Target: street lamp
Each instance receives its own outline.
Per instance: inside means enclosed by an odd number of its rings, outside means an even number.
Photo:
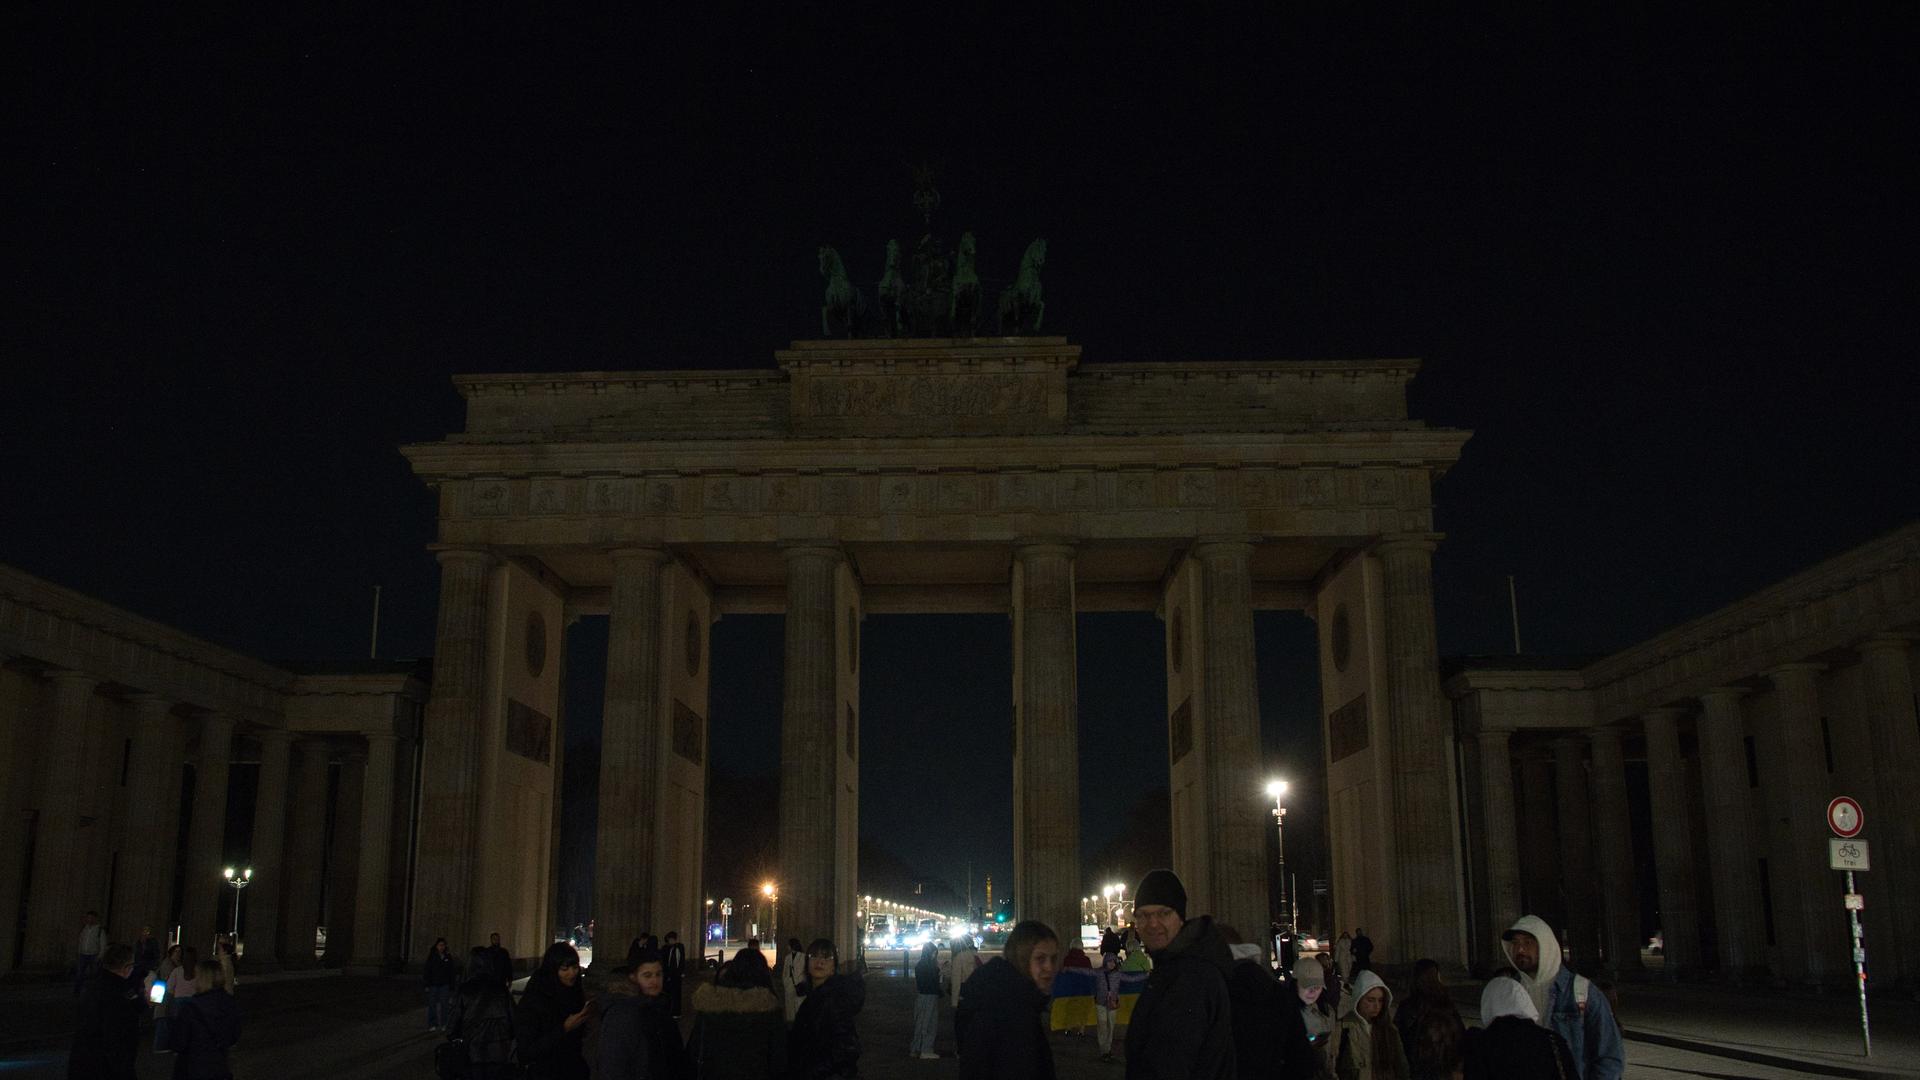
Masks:
[[[1286,811],[1283,801],[1290,785],[1285,779],[1275,779],[1266,786],[1266,794],[1274,800],[1273,814],[1275,818],[1279,866],[1281,910],[1287,924],[1289,937],[1297,933],[1296,916],[1293,907],[1289,906],[1284,851],[1284,818]]]
[[[239,947],[240,893],[250,882],[253,871],[251,867],[244,868],[237,875],[234,867],[228,867],[224,869],[225,882],[235,890],[235,898],[232,935],[236,951]]]
[[[769,881],[763,884],[761,892],[767,897],[769,904],[769,932],[768,936],[777,942],[778,938],[777,925],[777,895],[774,883]]]

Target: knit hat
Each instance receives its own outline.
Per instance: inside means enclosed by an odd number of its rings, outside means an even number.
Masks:
[[[1134,904],[1136,909],[1146,906],[1164,906],[1171,909],[1184,920],[1186,916],[1187,895],[1183,884],[1175,873],[1168,869],[1156,869],[1149,872],[1141,881],[1136,891]]]
[[[1309,956],[1304,956],[1296,961],[1292,972],[1294,981],[1299,989],[1325,988],[1325,975],[1324,970],[1316,958]]]

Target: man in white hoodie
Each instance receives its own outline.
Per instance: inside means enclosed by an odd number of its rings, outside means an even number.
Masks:
[[[1593,992],[1590,982],[1564,966],[1561,947],[1551,927],[1541,918],[1529,915],[1521,917],[1502,935],[1504,952],[1516,971],[1538,1014],[1538,1023],[1560,1035],[1570,1048],[1582,1080],[1620,1080],[1624,1073],[1625,1060],[1623,1040],[1605,994]]]

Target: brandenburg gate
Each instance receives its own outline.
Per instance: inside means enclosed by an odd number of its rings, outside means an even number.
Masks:
[[[1209,912],[1251,934],[1269,920],[1253,614],[1262,609],[1302,610],[1318,623],[1337,923],[1366,926],[1387,956],[1465,959],[1465,924],[1450,722],[1437,680],[1431,577],[1433,481],[1456,461],[1469,434],[1409,419],[1405,394],[1415,361],[1085,364],[1063,337],[803,341],[777,353],[778,369],[459,376],[467,430],[403,452],[438,495],[441,583],[432,696],[427,710],[412,955],[441,935],[462,944],[499,929],[518,947],[546,940],[555,853],[563,626],[582,613],[610,616],[594,912],[607,942],[701,923],[711,623],[731,612],[785,614],[778,850],[783,936],[855,936],[861,629],[866,613],[1004,612],[1012,619],[1015,898],[1021,917],[1077,927],[1081,895],[1075,613],[1151,609],[1164,621],[1174,866],[1189,887],[1191,912]]]

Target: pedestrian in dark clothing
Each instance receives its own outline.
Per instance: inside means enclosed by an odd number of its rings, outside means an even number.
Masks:
[[[518,1059],[530,1080],[586,1080],[590,1072],[581,1048],[591,1011],[580,983],[579,956],[573,947],[561,941],[549,946],[541,962],[529,978],[513,1017]]]
[[[673,1018],[669,1014],[665,992],[664,958],[659,952],[642,949],[636,965],[622,972],[634,992],[613,995],[599,1025],[596,1080],[689,1080],[696,1075]]]
[[[1575,1080],[1579,1076],[1574,1057],[1565,1040],[1551,1029],[1539,1026],[1537,1011],[1526,988],[1511,977],[1501,976],[1492,979],[1483,990],[1480,1011],[1485,1027],[1472,1030],[1466,1036],[1463,1074],[1466,1080]]]
[[[507,986],[499,981],[496,967],[486,947],[474,947],[469,953],[465,976],[454,1002],[452,1017],[448,1030],[448,1043],[462,1046],[469,1080],[494,1080],[516,1071],[510,1063],[514,1048],[514,1024],[512,1004]]]
[[[501,935],[497,932],[490,934],[490,944],[485,948],[493,976],[504,986],[509,986],[513,981],[513,960],[509,951],[501,945]]]
[[[1207,916],[1186,917],[1186,892],[1179,878],[1169,869],[1148,872],[1135,894],[1134,920],[1154,966],[1133,1011],[1126,1038],[1126,1077],[1130,1080],[1233,1080],[1236,1073],[1228,983],[1234,963],[1228,947]]]
[[[1393,1019],[1408,1060],[1411,1080],[1449,1080],[1460,1060],[1465,1027],[1442,980],[1438,963],[1430,959],[1421,959],[1415,963],[1412,987],[1396,1006]]]
[[[807,949],[806,975],[796,988],[802,1001],[788,1037],[788,1076],[794,1080],[819,1080],[826,1077],[857,1077],[861,1045],[855,1021],[864,1004],[865,985],[857,976],[836,974],[837,952],[830,939],[816,939]]]
[[[664,998],[673,1018],[679,1019],[682,1009],[683,980],[686,964],[686,949],[678,940],[676,932],[671,931],[666,934],[664,947],[661,951],[664,968]]]
[[[456,968],[447,939],[443,937],[435,941],[423,965],[423,982],[427,995],[427,1030],[444,1030],[450,1021],[451,996],[458,980]]]
[[[1307,1080],[1314,1075],[1316,1060],[1295,995],[1280,984],[1268,967],[1257,944],[1243,942],[1236,929],[1221,924],[1216,930],[1228,945],[1233,961],[1228,983],[1237,1080]]]
[[[131,978],[137,982],[142,982],[148,974],[158,969],[162,956],[161,942],[152,934],[150,927],[142,927],[139,936],[133,944],[133,967]]]
[[[1357,928],[1350,945],[1353,957],[1353,973],[1355,977],[1362,971],[1371,970],[1374,944],[1363,928]]]
[[[962,986],[955,1021],[962,1080],[1052,1080],[1055,1074],[1045,1017],[1051,987],[1061,954],[1057,936],[1046,924],[1031,920],[1018,923],[1009,935],[1001,956],[982,964]]]
[[[194,977],[211,985],[181,1003],[170,1027],[169,1048],[177,1054],[173,1074],[174,1080],[231,1080],[232,1074],[228,1060],[228,1050],[236,1044],[241,1033],[241,1014],[237,1004],[229,992],[227,972],[215,961],[202,962]]]
[[[692,997],[694,1020],[687,1047],[695,1065],[695,1074],[706,1080],[778,1080],[785,1075],[787,1033],[782,1004],[772,990],[772,975],[762,953],[742,951],[722,968],[713,982],[699,987]]]
[[[139,1025],[145,1002],[142,993],[142,980],[134,977],[134,949],[118,944],[106,946],[77,1003],[75,1035],[66,1075],[72,1080],[134,1080],[139,1042]]]
[[[939,1056],[934,1049],[938,1025],[938,1005],[943,992],[936,946],[930,941],[923,945],[920,956],[913,969],[916,985],[913,1034],[910,1041],[909,1056],[929,1060],[937,1060]]]

